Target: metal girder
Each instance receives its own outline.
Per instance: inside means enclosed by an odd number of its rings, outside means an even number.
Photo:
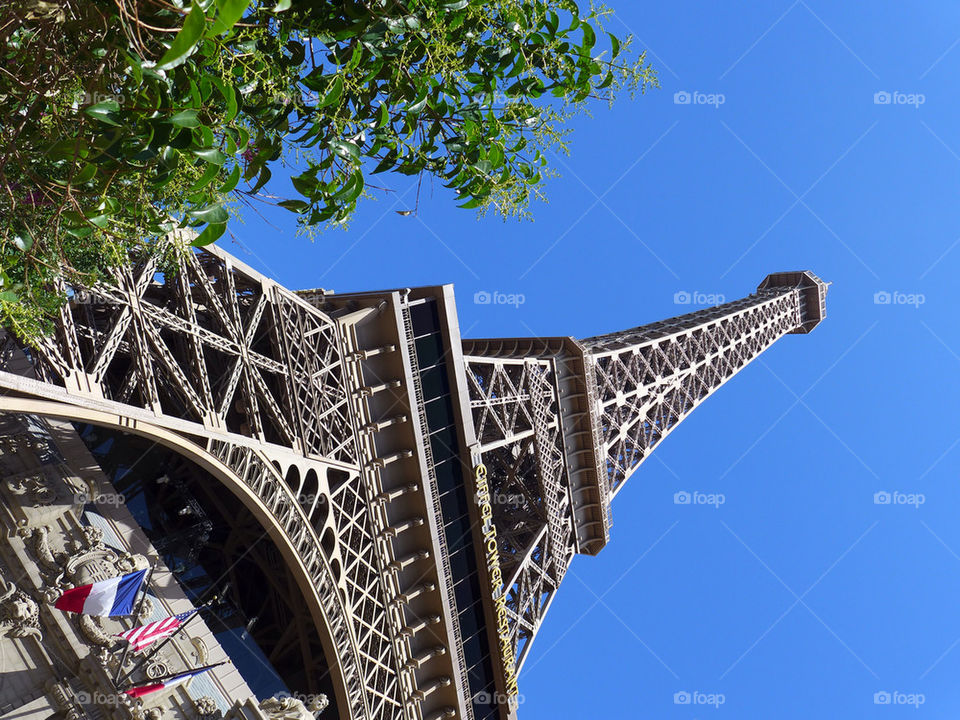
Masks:
[[[521,666],[569,563],[576,551],[594,553],[606,543],[610,501],[647,456],[697,405],[785,333],[808,332],[825,317],[826,284],[810,272],[771,274],[756,293],[737,301],[633,329],[578,341],[567,338],[467,340],[464,351],[474,424],[492,492],[518,492],[519,502],[493,505],[501,566],[504,570],[512,644],[516,665]],[[572,528],[571,515],[576,516],[583,527]],[[562,439],[557,431],[566,425]],[[561,380],[556,369],[565,369]]]

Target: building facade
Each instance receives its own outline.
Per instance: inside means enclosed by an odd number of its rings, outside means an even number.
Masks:
[[[452,286],[344,294],[287,290],[217,248],[188,255],[176,273],[160,273],[151,262],[130,263],[111,285],[75,289],[52,337],[39,348],[23,348],[8,336],[0,379],[0,412],[18,422],[60,428],[124,503],[114,506],[132,532],[126,563],[155,562],[167,568],[168,585],[153,592],[169,612],[213,593],[222,603],[176,649],[200,636],[210,657],[232,657],[233,665],[216,668],[204,688],[102,710],[89,702],[83,712],[196,714],[198,700],[206,712],[248,718],[255,713],[374,720],[515,719],[518,674],[574,554],[597,554],[610,538],[612,499],[647,455],[696,405],[784,334],[810,332],[824,317],[827,285],[809,271],[768,275],[754,295],[714,308],[617,333],[580,340],[566,337],[465,340],[460,336]],[[88,698],[95,680],[110,692],[108,671],[119,654],[83,635],[77,618],[56,617],[47,597],[80,581],[80,575],[35,573],[17,589],[32,598],[33,630],[58,633],[82,650]],[[33,537],[61,532],[65,563],[79,537],[96,537],[97,522],[79,503],[61,505],[68,521],[7,511],[9,545],[26,554]],[[38,678],[31,688],[44,708],[61,707]],[[44,560],[24,555],[23,568]],[[22,641],[9,631],[0,644]]]

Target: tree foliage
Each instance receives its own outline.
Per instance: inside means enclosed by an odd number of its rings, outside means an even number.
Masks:
[[[27,338],[43,331],[46,320],[63,300],[63,281],[93,282],[132,252],[175,253],[190,249],[169,239],[179,227],[196,230],[195,246],[216,241],[226,229],[230,203],[249,203],[266,193],[279,162],[292,165],[296,197],[278,200],[304,227],[343,224],[379,172],[437,178],[456,193],[460,207],[522,215],[541,190],[548,168],[545,150],[563,143],[564,120],[591,100],[611,101],[618,90],[642,91],[657,81],[643,54],[627,60],[629,40],[603,31],[604,9],[581,9],[571,0],[84,0],[25,0],[0,11],[0,180],[0,321]]]

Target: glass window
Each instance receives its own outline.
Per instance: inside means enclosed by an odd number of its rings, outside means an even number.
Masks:
[[[449,559],[452,573],[455,582],[477,570],[475,561],[473,559],[473,553],[471,548],[465,548],[451,554]]]
[[[442,362],[445,357],[445,349],[441,335],[438,333],[431,333],[415,340],[415,343],[418,365],[422,369],[436,365]]]
[[[459,581],[454,588],[457,607],[464,606],[473,602],[479,597],[480,591],[480,582],[476,572]]]
[[[439,430],[431,434],[430,439],[432,452],[435,458],[445,458],[458,456],[459,452],[457,439],[455,430],[451,427],[447,427]]]
[[[420,374],[424,397],[427,402],[433,399],[438,398],[449,393],[449,383],[445,366],[443,365],[438,365],[431,368],[424,370]]]
[[[471,523],[469,517],[464,515],[453,519],[445,524],[445,531],[450,552],[454,552],[467,545],[472,543],[472,538]]]
[[[425,302],[415,305],[410,308],[411,320],[415,335],[420,335],[429,332],[433,332],[439,329],[439,320],[438,309],[434,300],[431,299]]]
[[[436,474],[438,490],[441,495],[456,490],[463,488],[463,483],[461,471],[458,458],[452,458],[436,464],[434,469]]]
[[[449,397],[441,397],[425,404],[425,408],[428,426],[431,430],[455,424],[454,423],[454,416],[451,403]]]

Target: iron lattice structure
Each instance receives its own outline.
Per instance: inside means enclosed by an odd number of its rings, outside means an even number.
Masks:
[[[494,513],[509,616],[511,641],[518,670],[575,553],[595,553],[609,540],[610,502],[649,453],[704,399],[786,333],[807,333],[824,318],[827,285],[810,272],[772,274],[759,286],[757,294],[733,302],[629,330],[575,341],[571,338],[467,340],[464,349],[474,423],[495,498]]]
[[[63,404],[62,417],[82,418],[81,408],[121,418],[121,428],[149,427],[172,432],[177,445],[198,447],[237,478],[259,514],[268,514],[289,553],[286,562],[296,563],[308,581],[314,621],[325,630],[343,689],[339,710],[344,717],[382,719],[423,717],[416,700],[417,680],[407,663],[415,648],[399,634],[407,624],[402,607],[388,601],[401,592],[388,566],[393,559],[383,539],[385,519],[363,467],[376,458],[365,452],[364,413],[357,396],[364,386],[361,351],[351,346],[342,323],[223,252],[213,249],[183,257],[175,273],[161,274],[152,260],[121,267],[111,284],[71,289],[72,299],[62,311],[53,336],[30,354],[33,379],[3,373],[4,386],[23,397],[45,398]],[[7,408],[16,409],[19,402],[8,399]]]
[[[810,331],[823,317],[826,285],[809,272],[770,275],[754,296],[679,318],[580,341],[567,338],[460,341],[449,287],[350,295],[289,291],[216,248],[186,255],[174,273],[161,274],[151,260],[120,268],[113,283],[74,289],[52,336],[33,350],[7,337],[0,379],[0,412],[35,413],[106,425],[147,436],[183,454],[229,486],[267,529],[296,578],[331,665],[340,717],[363,720],[513,717],[509,707],[475,710],[473,665],[465,662],[467,603],[482,594],[489,648],[499,645],[487,589],[463,591],[463,547],[482,546],[477,510],[471,507],[467,544],[451,517],[450,464],[464,465],[460,485],[469,486],[470,463],[479,459],[487,466],[508,615],[509,647],[520,666],[575,553],[596,554],[609,539],[611,499],[646,456],[695,406],[784,333]],[[424,308],[439,307],[440,323],[432,325]]]

